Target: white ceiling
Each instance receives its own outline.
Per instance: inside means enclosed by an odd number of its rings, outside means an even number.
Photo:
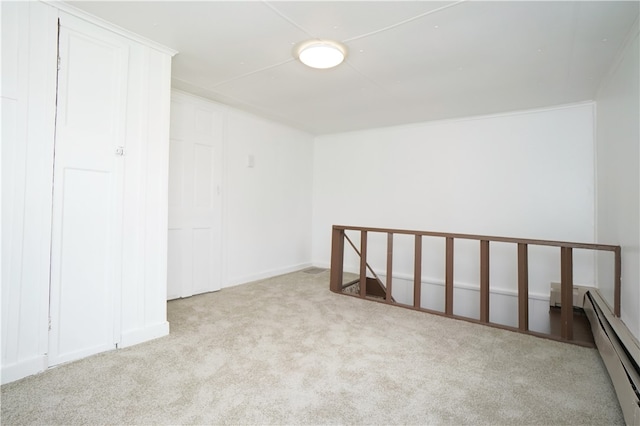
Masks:
[[[173,2],[169,1],[117,2],[88,1],[70,3],[81,9],[179,51],[173,62],[173,86],[317,134],[325,134],[408,123],[496,113],[593,100],[601,80],[614,60],[639,13],[639,1],[565,2],[529,1],[493,2],[478,1],[448,2],[416,1],[225,1]],[[308,69],[291,56],[294,44],[313,38],[341,40],[349,50],[346,62],[333,70]]]

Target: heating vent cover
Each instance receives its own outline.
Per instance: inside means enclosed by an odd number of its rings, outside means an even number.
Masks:
[[[583,308],[584,301],[584,297],[587,291],[594,291],[595,289],[591,287],[583,286],[573,286],[573,307]],[[551,284],[551,290],[549,302],[551,307],[561,307],[561,284],[553,282]]]

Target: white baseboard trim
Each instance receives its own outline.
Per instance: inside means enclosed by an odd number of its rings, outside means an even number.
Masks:
[[[312,266],[325,269],[329,269],[331,268],[331,264],[328,262],[314,262],[313,261]]]
[[[490,287],[490,294],[497,294],[514,297],[518,297],[518,292],[513,290]],[[455,289],[467,290],[480,293],[479,284],[475,285],[466,283],[454,282]],[[549,302],[550,298],[550,294],[542,294],[531,292],[529,292],[529,299],[540,300]],[[423,284],[445,287],[444,281],[423,278],[420,282]],[[413,276],[406,274],[394,274],[394,279],[397,279],[409,281],[413,282]],[[380,277],[387,277],[383,274],[379,274]]]
[[[48,365],[48,360],[46,355],[42,355],[13,364],[5,366],[2,366],[0,376],[1,374],[1,384],[4,384],[12,382],[34,374],[40,373],[46,370]]]
[[[311,262],[306,262],[295,265],[270,270],[255,274],[248,275],[229,279],[227,283],[221,287],[225,288],[232,287],[238,285],[244,284],[255,281],[270,278],[276,276],[298,271],[312,266]]]
[[[490,287],[490,294],[496,294],[518,298],[518,294],[516,290],[504,289],[494,287]],[[479,292],[479,285],[467,284],[469,283],[454,282],[455,289],[466,290],[480,293]],[[541,294],[533,292],[529,292],[529,299],[535,300],[546,301],[550,301],[550,294]],[[443,287],[445,286],[444,281],[435,279],[423,278],[421,281],[422,284]],[[394,279],[413,282],[413,276],[409,274],[396,273],[392,275]],[[359,271],[354,271],[345,269],[344,272],[359,275]],[[377,274],[381,278],[385,278],[382,280],[384,284],[387,275],[384,274]],[[315,266],[324,265],[321,263],[314,263]]]
[[[134,345],[165,336],[169,334],[169,322],[165,322],[140,329],[124,332],[121,337],[121,341],[119,345],[119,348],[129,347]]]

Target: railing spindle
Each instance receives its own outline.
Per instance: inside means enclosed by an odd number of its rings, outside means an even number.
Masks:
[[[481,262],[480,269],[480,321],[485,323],[489,322],[489,301],[490,297],[489,288],[489,240],[481,240],[480,245],[480,252]]]
[[[342,292],[344,257],[344,240],[345,230],[339,228],[333,227],[332,232],[331,266],[330,279],[330,290],[334,292]]]
[[[620,317],[621,291],[621,271],[622,267],[621,262],[621,249],[618,245],[614,252],[615,259],[614,284],[614,314],[616,317]]]
[[[572,247],[562,247],[561,250],[561,339],[572,340],[573,338],[573,270]]]
[[[367,231],[363,230],[361,232],[361,243],[360,266],[360,297],[365,298],[366,296],[366,273],[367,263],[366,259],[367,255]]]
[[[387,302],[392,302],[392,285],[393,277],[392,273],[393,257],[393,233],[387,233],[387,267],[386,290],[386,298]]]
[[[445,278],[445,313],[448,315],[453,315],[453,300],[454,288],[453,284],[454,270],[454,239],[451,237],[446,237],[446,255]]]
[[[414,307],[420,308],[421,302],[421,288],[422,266],[422,235],[415,235],[415,244],[414,267]]]
[[[528,296],[528,244],[518,243],[517,248],[518,246],[518,326],[521,331],[529,331]]]

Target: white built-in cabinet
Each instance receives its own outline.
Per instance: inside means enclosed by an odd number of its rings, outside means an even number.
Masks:
[[[222,250],[221,202],[223,111],[213,103],[179,91],[172,91],[171,112],[169,183],[168,274],[167,299],[171,299],[190,296],[201,293],[219,290],[221,286],[222,274],[221,268]]]
[[[110,349],[127,346],[168,334],[169,326],[166,316],[170,75],[172,51],[86,15],[63,4],[32,2],[2,2],[2,383],[9,382],[52,366]]]

